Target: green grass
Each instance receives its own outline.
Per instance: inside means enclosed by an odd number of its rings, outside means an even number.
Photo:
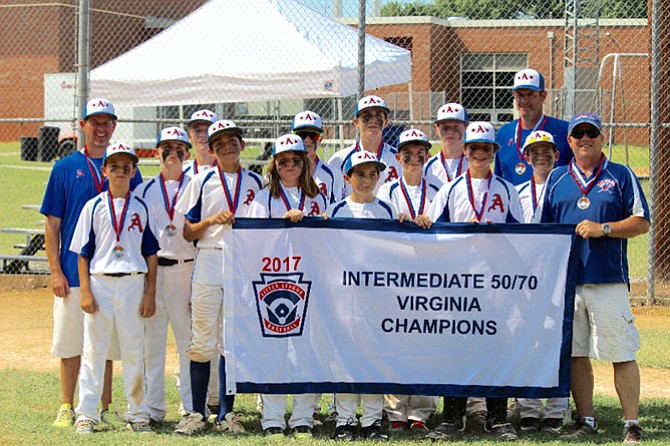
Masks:
[[[165,427],[158,435],[142,436],[123,430],[101,431],[85,438],[77,437],[71,429],[59,430],[50,427],[58,405],[59,387],[57,373],[5,369],[0,372],[0,445],[42,445],[65,444],[112,445],[124,446],[130,444],[183,445],[209,445],[213,443],[227,443],[251,445],[264,445],[269,443],[261,436],[259,416],[255,409],[256,395],[239,395],[236,402],[236,412],[249,433],[238,437],[226,436],[222,438],[210,433],[191,438],[178,436],[172,433],[175,424],[178,420],[177,409],[177,395],[172,377],[167,378],[167,405],[169,413]],[[641,410],[641,421],[645,429],[645,444],[670,444],[670,405],[668,399],[642,399]],[[620,444],[621,412],[618,401],[613,397],[596,396],[595,402],[601,434],[593,441],[607,445]],[[515,444],[524,445],[544,444],[551,445],[567,444],[549,435],[525,436]],[[453,444],[480,446],[494,444],[482,433],[468,433],[463,436],[463,441],[449,442]],[[325,425],[315,430],[315,438],[304,443],[312,445],[333,444],[329,437],[333,429],[332,425]],[[389,443],[403,445],[415,444],[423,439],[410,433],[393,435]],[[120,377],[116,376],[114,386],[114,398],[117,409],[124,407],[125,400],[121,392],[122,386]],[[439,424],[440,413],[431,418],[429,425]],[[295,444],[295,440],[288,437],[276,444]],[[326,414],[327,409],[324,404],[322,415]]]

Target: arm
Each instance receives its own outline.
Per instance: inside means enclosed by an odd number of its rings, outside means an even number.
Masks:
[[[616,238],[632,238],[647,232],[650,226],[650,222],[641,217],[631,216],[616,222],[608,222],[612,230],[609,237]],[[594,222],[589,220],[584,220],[576,226],[576,233],[586,239],[593,238],[599,238],[604,236],[604,232],[602,227],[603,223]]]
[[[219,213],[199,222],[193,223],[187,220],[184,223],[183,236],[186,241],[192,242],[201,238],[208,228],[216,224],[231,224],[235,222],[235,217],[233,213],[227,210]]]
[[[90,260],[87,258],[80,255],[78,258],[78,271],[80,279],[80,284],[81,300],[80,306],[85,313],[93,314],[99,310],[97,302],[91,291],[90,284],[89,264]]]
[[[48,214],[45,226],[45,249],[51,276],[51,285],[54,295],[65,299],[69,294],[69,284],[62,270],[59,256],[60,248],[60,233],[61,219]]]
[[[148,268],[146,279],[146,286],[139,310],[140,316],[147,318],[151,317],[155,314],[156,306],[156,289],[157,269],[158,265],[157,260],[157,255],[154,254],[145,258]]]

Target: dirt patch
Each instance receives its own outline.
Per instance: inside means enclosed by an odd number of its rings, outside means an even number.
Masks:
[[[40,371],[58,371],[58,360],[50,354],[52,331],[52,308],[53,298],[50,289],[45,288],[21,291],[0,287],[0,357],[0,368],[16,368]],[[641,394],[643,398],[648,397],[670,398],[670,369],[641,368],[642,384]],[[643,306],[634,308],[638,326],[642,328],[654,328],[670,330],[670,307],[658,307]],[[600,394],[615,395],[612,367],[608,364],[595,364],[594,369],[596,378],[595,391]],[[167,370],[172,370],[177,364],[175,345],[171,342],[168,346],[168,359]],[[121,371],[119,366],[115,372]]]

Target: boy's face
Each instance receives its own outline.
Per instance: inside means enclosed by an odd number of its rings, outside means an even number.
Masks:
[[[189,126],[188,131],[189,137],[193,144],[194,148],[197,153],[204,152],[209,152],[209,147],[207,141],[208,137],[207,132],[210,123],[205,121],[196,121]]]
[[[310,155],[313,155],[316,151],[318,147],[321,138],[321,134],[317,132],[310,130],[303,130],[295,132],[303,141],[305,148]]]
[[[189,154],[188,147],[183,143],[179,141],[164,141],[159,144],[157,152],[158,152],[158,156],[162,165],[169,166],[175,165],[182,166],[184,161],[189,158]]]
[[[244,150],[245,144],[237,134],[230,132],[223,132],[213,138],[210,144],[210,153],[214,155],[220,165],[224,166],[239,163],[240,155],[241,151]]]
[[[404,171],[413,172],[422,170],[428,155],[428,151],[424,145],[420,144],[411,144],[411,143],[402,147],[400,151],[396,154],[396,158]]]
[[[126,182],[130,185],[130,179],[136,174],[136,167],[133,159],[124,154],[120,154],[107,159],[102,167],[103,174],[108,178],[110,182],[117,183],[121,183]]]
[[[474,168],[484,169],[484,167],[489,168],[495,152],[495,145],[491,143],[475,142],[477,143],[468,143],[465,147],[464,152],[469,164]]]
[[[464,122],[452,120],[444,120],[434,124],[434,128],[441,140],[442,144],[448,147],[460,147],[463,143],[466,126]]]
[[[362,164],[354,167],[351,172],[351,175],[344,175],[345,180],[352,186],[353,191],[359,194],[366,194],[373,193],[380,175],[377,165],[370,163],[366,164]]]
[[[381,134],[381,133],[388,123],[387,113],[383,109],[377,108],[371,108],[362,111],[354,120],[354,124],[362,134],[369,133],[375,134],[377,133]]]
[[[545,143],[536,143],[528,148],[525,157],[532,166],[535,172],[544,176],[548,174],[553,168],[555,161],[557,161],[559,157],[559,153],[552,145]]]

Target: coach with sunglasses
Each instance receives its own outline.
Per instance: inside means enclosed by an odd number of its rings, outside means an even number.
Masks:
[[[530,181],[533,175],[533,169],[524,156],[522,150],[525,141],[528,136],[538,130],[542,130],[551,133],[559,151],[560,156],[555,166],[567,165],[573,156],[567,143],[567,122],[544,114],[544,103],[547,97],[544,77],[539,71],[528,68],[515,73],[512,94],[519,118],[502,126],[496,133],[496,142],[501,146],[496,154],[494,166],[494,173],[515,185]]]
[[[579,113],[572,117],[568,130],[568,141],[575,158],[567,165],[554,169],[547,180],[544,200],[537,212],[543,222],[574,224],[576,233],[583,239],[578,245],[579,255],[573,331],[571,379],[571,389],[579,417],[574,426],[560,438],[579,439],[597,434],[598,428],[593,406],[594,378],[590,358],[613,363],[615,385],[624,416],[623,440],[625,444],[640,444],[642,437],[642,430],[638,421],[640,378],[635,356],[640,344],[629,302],[629,283],[627,253],[627,239],[646,233],[650,226],[648,205],[638,179],[627,166],[609,161],[602,152],[604,138],[599,117],[591,113]]]

